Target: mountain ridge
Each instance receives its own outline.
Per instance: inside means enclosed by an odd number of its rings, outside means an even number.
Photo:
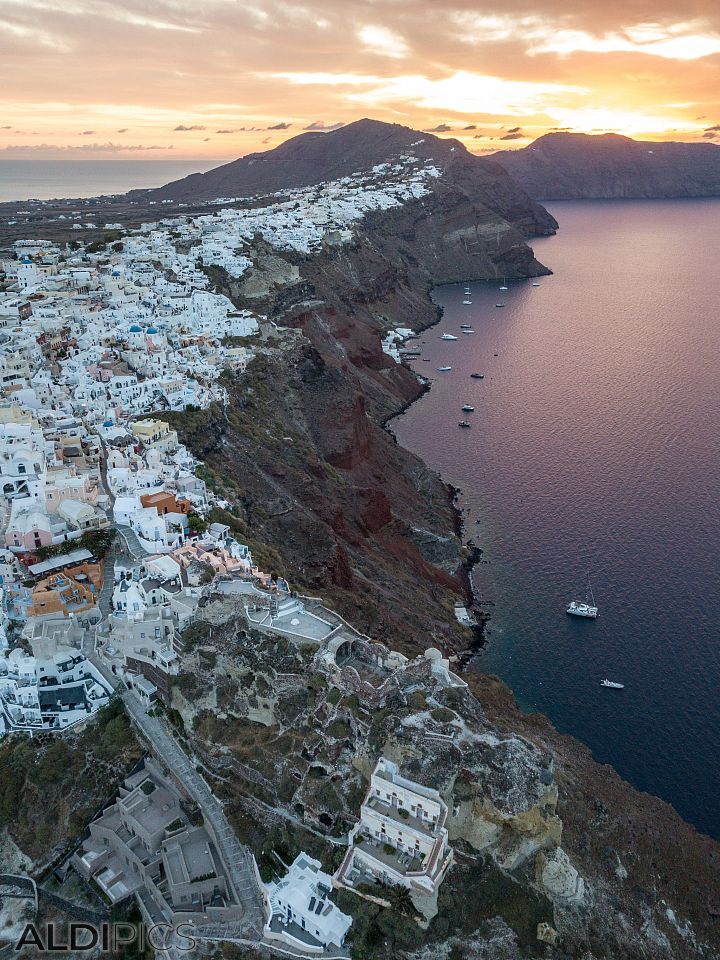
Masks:
[[[612,133],[598,135],[558,132],[544,135],[525,148],[503,151],[491,155],[489,159],[499,164],[536,200],[583,199],[660,199],[720,196],[720,146],[709,142],[693,143],[678,141],[643,141]]]

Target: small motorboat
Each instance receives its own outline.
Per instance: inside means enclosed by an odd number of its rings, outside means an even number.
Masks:
[[[509,288],[505,285],[501,285],[499,289],[502,291],[507,291],[508,289]]]
[[[459,422],[459,427],[464,428],[470,428],[471,424],[468,421],[464,420]]]
[[[470,328],[466,328],[462,330],[463,335],[464,334],[473,334],[475,333],[474,329]]]
[[[533,281],[531,285],[534,287],[539,287],[540,285],[540,283],[535,281]]]
[[[465,323],[460,325],[461,329],[467,329],[471,328],[471,324],[470,324]]]
[[[483,379],[484,375],[480,373],[472,373],[470,376],[475,379]]]
[[[473,405],[468,404],[464,404],[462,407],[462,411],[465,412],[474,412],[475,409]]]
[[[445,341],[455,341],[459,338],[453,335],[448,333],[443,333],[440,339],[444,340]]]
[[[447,372],[452,370],[452,368],[453,367],[445,365],[447,366],[441,366],[437,368],[438,372]]]
[[[472,305],[472,301],[469,299],[464,299],[463,302],[464,305]]]
[[[501,308],[505,306],[505,304],[503,303],[496,303],[495,306],[497,308]]]
[[[624,689],[624,684],[617,682],[610,681],[609,679],[604,679],[600,681],[600,685],[604,687],[615,689]]]

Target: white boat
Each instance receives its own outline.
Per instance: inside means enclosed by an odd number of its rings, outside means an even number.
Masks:
[[[540,283],[535,281],[533,283],[532,281],[532,286],[535,287],[539,287],[540,285]]]
[[[497,308],[503,307],[506,305],[503,303],[496,303],[495,306]]]
[[[452,370],[452,366],[441,366],[436,369],[440,372],[447,372]]]
[[[607,679],[603,679],[600,683],[601,686],[614,689],[624,689],[624,684],[616,682],[611,681]]]
[[[586,591],[585,601],[583,602],[572,600],[566,610],[566,613],[575,616],[585,618],[596,619],[598,615],[598,608],[595,602],[591,586],[588,579]]]
[[[501,285],[499,289],[502,291],[507,291],[508,289],[508,288],[505,284]]]
[[[471,324],[461,324],[461,329],[467,329],[471,328]]]
[[[472,412],[475,410],[474,406],[473,406],[469,404],[464,404],[462,407],[462,411],[465,412]]]
[[[464,299],[463,302],[464,305],[472,305],[472,301],[469,299]]]
[[[448,333],[444,333],[441,337],[442,340],[447,341],[455,341],[459,338],[453,335]]]
[[[470,328],[466,328],[461,331],[465,334],[474,334],[475,332],[474,330]]]

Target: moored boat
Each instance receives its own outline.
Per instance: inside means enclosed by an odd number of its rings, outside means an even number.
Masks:
[[[462,407],[462,411],[465,412],[474,412],[475,409],[473,405],[468,404],[464,404]]]
[[[600,685],[604,687],[615,689],[624,689],[624,684],[617,682],[610,681],[609,679],[604,679],[600,681]]]
[[[566,610],[566,613],[575,616],[583,618],[596,619],[598,615],[598,608],[595,602],[591,586],[588,578],[587,583],[585,601],[583,602],[572,600]]]
[[[464,428],[470,428],[471,424],[468,421],[464,420],[459,422],[459,427]]]

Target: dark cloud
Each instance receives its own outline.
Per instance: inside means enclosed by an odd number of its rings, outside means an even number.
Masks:
[[[438,133],[450,132],[454,129],[445,123],[441,123],[433,128],[429,128],[424,130],[423,132]]]
[[[174,131],[179,132],[197,131],[201,131],[206,129],[206,127],[202,125],[189,125],[189,126],[180,124],[182,125],[175,126]]]
[[[507,132],[510,134],[516,133],[520,132],[521,128],[521,127],[518,126],[516,127],[509,128]]]
[[[5,125],[0,129],[5,129],[7,130],[12,129],[12,126],[10,125]]]
[[[80,133],[80,136],[87,136],[94,135],[96,131],[92,130],[85,130]]]
[[[289,122],[280,122],[271,126],[267,127],[267,130],[284,130],[288,129],[293,125]]]
[[[720,124],[716,124],[705,129],[705,132],[715,132],[720,131]]]
[[[508,133],[498,139],[504,141],[509,141],[523,138],[525,136],[520,132],[515,132],[511,133]]]
[[[315,121],[302,128],[307,131],[329,131],[337,129],[343,125],[340,121],[332,124],[326,124],[325,121]]]
[[[720,134],[713,132],[704,132],[703,137],[708,139],[712,139],[719,138]]]
[[[123,133],[128,132],[128,129],[130,128],[122,128],[115,131],[118,133]]]
[[[468,131],[477,129],[477,127],[475,124],[471,124],[462,128],[464,132],[465,131]]]
[[[14,153],[20,153],[24,151],[31,151],[35,153],[99,153],[103,152],[108,153],[137,152],[147,151],[170,150],[174,149],[174,145],[144,145],[138,144],[126,145],[108,142],[104,143],[91,143],[80,145],[56,145],[44,143],[31,145],[23,144],[9,145],[1,149],[7,152]]]

